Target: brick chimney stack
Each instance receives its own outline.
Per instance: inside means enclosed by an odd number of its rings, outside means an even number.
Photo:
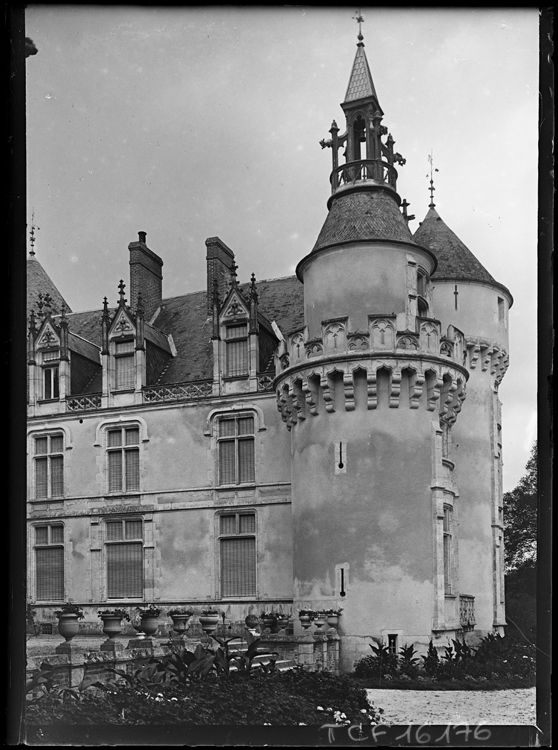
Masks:
[[[210,237],[205,240],[207,251],[207,316],[211,317],[213,310],[214,281],[216,278],[220,300],[223,301],[228,289],[231,271],[234,263],[234,252],[217,237]]]
[[[136,311],[138,295],[141,291],[142,302],[146,321],[150,320],[162,302],[162,270],[163,260],[146,246],[146,232],[138,232],[139,240],[129,244],[130,258],[130,306],[134,312]]]

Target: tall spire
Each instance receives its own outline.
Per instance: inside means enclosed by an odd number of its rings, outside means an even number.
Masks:
[[[376,101],[377,107],[381,110],[368,63],[364,49],[363,36],[361,32],[361,24],[365,21],[363,16],[358,10],[353,17],[358,23],[359,27],[357,49],[344,101],[346,103],[370,97],[374,97]]]

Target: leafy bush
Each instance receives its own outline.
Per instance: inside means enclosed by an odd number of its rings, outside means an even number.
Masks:
[[[482,639],[477,649],[472,649],[465,641],[453,640],[445,648],[441,659],[431,640],[426,655],[422,656],[421,666],[412,646],[403,647],[395,664],[386,660],[386,648],[371,646],[374,655],[364,657],[355,664],[354,676],[368,680],[368,686],[383,686],[383,680],[390,680],[390,686],[423,689],[426,683],[443,684],[447,686],[471,688],[479,681],[483,687],[497,688],[508,687],[529,687],[535,684],[535,647],[521,639],[490,634]]]
[[[285,672],[276,672],[267,675],[255,670],[217,675],[211,672],[206,679],[189,679],[182,684],[174,683],[149,687],[141,684],[111,685],[93,695],[84,692],[78,700],[46,694],[42,699],[30,702],[27,709],[27,723],[35,725],[58,724],[166,724],[175,722],[206,725],[226,724],[235,725],[320,725],[327,723],[375,724],[381,722],[381,712],[371,707],[366,698],[366,691],[347,676],[339,677],[326,673],[311,673],[298,668]]]

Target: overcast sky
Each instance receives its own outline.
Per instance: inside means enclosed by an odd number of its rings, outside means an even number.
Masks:
[[[297,8],[28,6],[25,31],[39,49],[27,62],[28,223],[34,208],[37,230],[36,256],[74,311],[100,309],[104,295],[115,306],[120,278],[129,281],[128,244],[146,230],[148,245],[164,259],[164,298],[205,288],[205,238],[217,235],[235,251],[242,283],[254,272],[259,279],[288,276],[313,246],[327,213],[331,151],[319,148],[334,118],[341,127],[345,120],[341,109],[355,52],[358,29],[352,8]],[[398,192],[411,203],[413,232],[429,208],[429,153],[434,153],[436,207],[441,216],[495,278],[510,289],[515,301],[510,313],[510,367],[499,390],[503,406],[504,491],[512,489],[522,475],[536,434],[536,323],[538,100],[538,12],[535,8],[459,9],[362,8],[365,48],[386,124],[407,164],[399,169]]]

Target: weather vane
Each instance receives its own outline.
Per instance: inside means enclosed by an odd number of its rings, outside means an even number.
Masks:
[[[35,235],[35,229],[39,230],[41,228],[39,227],[34,225],[34,210],[33,208],[32,215],[32,221],[31,226],[30,239],[31,249],[29,253],[32,257],[33,256],[35,255],[34,246],[36,240]]]
[[[432,150],[429,156],[428,155],[428,160],[430,164],[430,175],[427,174],[426,177],[430,176],[430,201],[429,208],[434,208],[435,206],[433,198],[434,191],[435,191],[433,179],[433,172],[438,172],[439,170],[433,167],[433,152]]]
[[[359,9],[358,11],[355,11],[355,15],[352,17],[358,22],[359,28],[359,32],[358,37],[359,41],[363,41],[363,36],[361,30],[361,24],[364,23],[364,17]]]

